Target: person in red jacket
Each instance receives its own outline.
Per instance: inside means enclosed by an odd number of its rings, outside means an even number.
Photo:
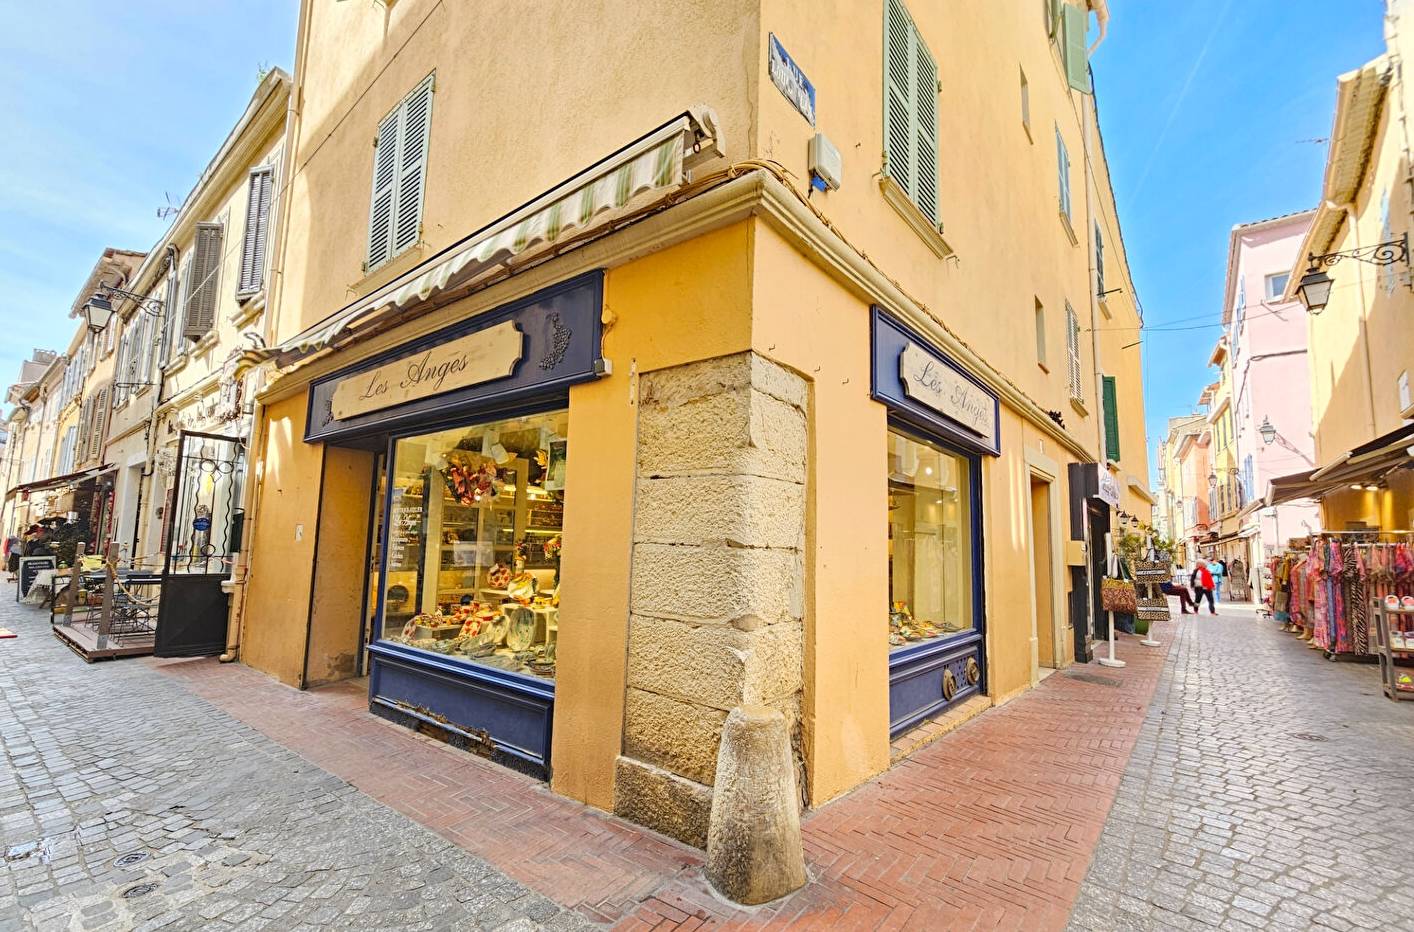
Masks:
[[[1194,604],[1195,614],[1197,614],[1205,597],[1207,599],[1211,614],[1216,615],[1214,596],[1214,579],[1204,560],[1200,558],[1196,563],[1192,578],[1194,590]]]

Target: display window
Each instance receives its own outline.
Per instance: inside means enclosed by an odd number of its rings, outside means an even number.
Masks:
[[[386,554],[382,585],[381,639],[456,659],[551,680],[555,674],[567,441],[568,411],[558,411],[395,439],[386,520]]]
[[[938,640],[974,629],[971,470],[969,459],[928,441],[891,429],[888,435],[888,486],[890,645],[893,652],[917,643]]]

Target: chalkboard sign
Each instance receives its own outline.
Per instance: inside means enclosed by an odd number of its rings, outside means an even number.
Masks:
[[[46,555],[42,556],[20,557],[18,570],[19,582],[17,589],[17,601],[26,595],[37,577],[44,569],[57,569],[57,558],[53,555]]]

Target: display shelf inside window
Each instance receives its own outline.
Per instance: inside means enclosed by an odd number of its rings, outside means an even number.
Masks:
[[[384,639],[462,660],[544,678],[554,676],[558,627],[559,552],[563,510],[563,467],[567,418],[564,412],[399,440],[394,484],[403,490],[392,511]],[[434,542],[425,554],[408,539],[415,535]],[[404,597],[401,609],[395,612],[393,595]],[[420,500],[417,521],[409,515]]]

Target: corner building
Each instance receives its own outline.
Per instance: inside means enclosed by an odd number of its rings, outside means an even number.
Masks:
[[[603,11],[562,3],[551,18],[516,7],[403,0],[387,7],[307,1],[302,8],[282,206],[246,505],[245,558],[235,575],[232,622],[243,661],[301,688],[367,673],[371,710],[548,780],[552,790],[703,845],[721,725],[734,705],[768,703],[791,721],[804,805],[819,806],[878,773],[923,738],[920,723],[1005,702],[1090,650],[1098,582],[1091,573],[1113,510],[1148,516],[1144,443],[1138,362],[1101,359],[1100,329],[1139,324],[1116,221],[1096,189],[1098,140],[1083,36],[1091,11],[1063,3],[996,3],[963,12],[895,1],[856,5],[823,23],[805,4],[684,4]],[[816,163],[840,185],[811,187],[811,148],[817,132],[838,152]],[[1101,309],[1094,274],[1098,238],[1113,293]]]

